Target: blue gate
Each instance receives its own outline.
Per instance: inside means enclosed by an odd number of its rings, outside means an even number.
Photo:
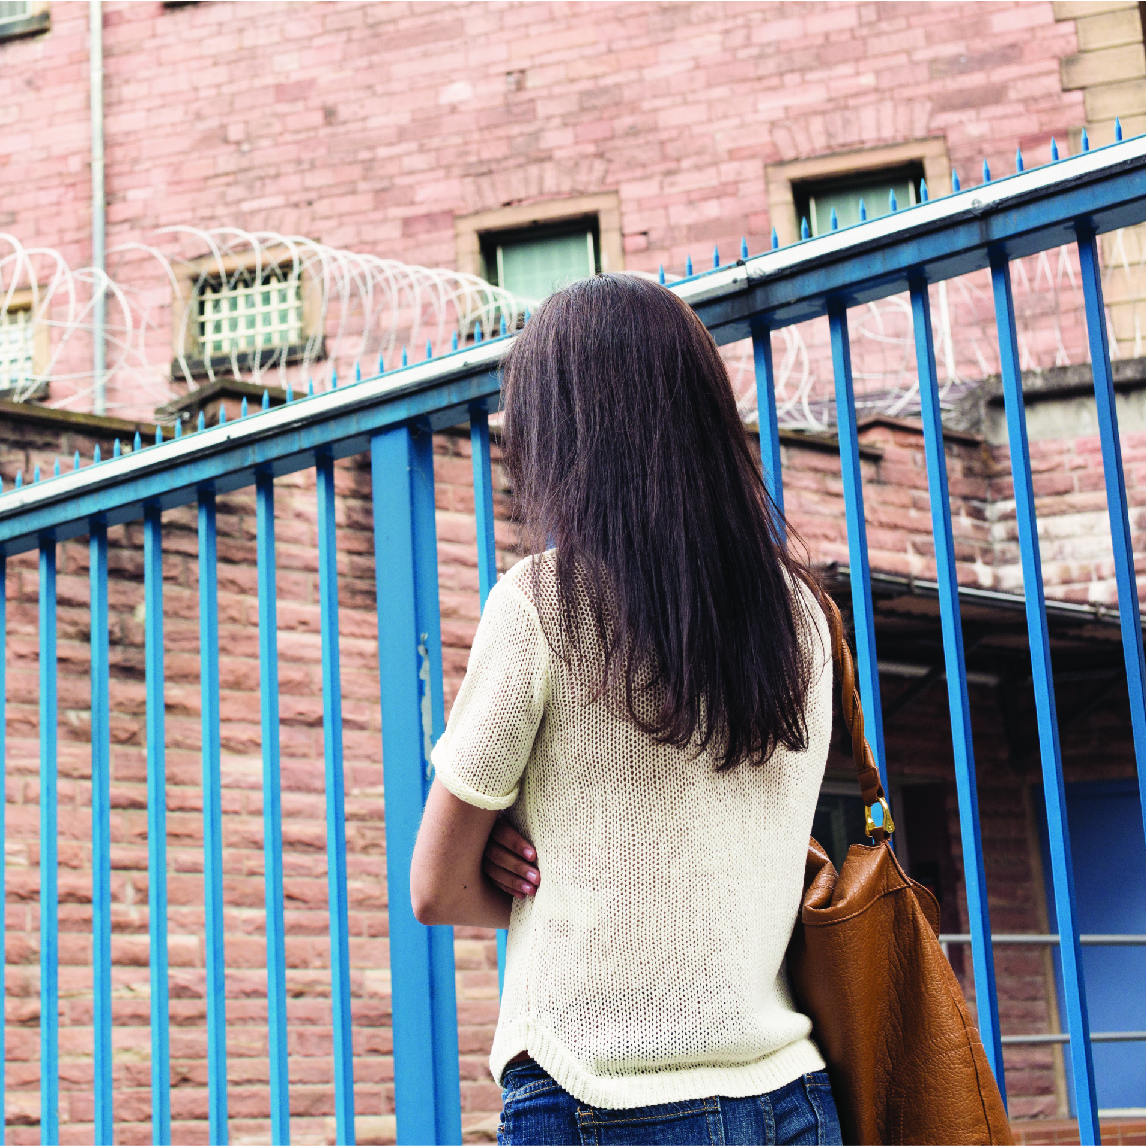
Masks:
[[[211,1142],[227,1142],[216,500],[221,493],[253,486],[256,502],[272,1133],[277,1144],[289,1142],[273,498],[276,477],[313,468],[318,497],[323,725],[329,885],[337,1141],[354,1141],[353,1071],[333,466],[337,459],[370,451],[374,516],[398,1141],[458,1142],[461,1134],[452,931],[415,922],[409,902],[409,860],[429,780],[429,748],[444,727],[432,432],[469,421],[472,438],[482,600],[495,579],[488,415],[499,403],[498,365],[509,335],[42,479],[0,496],[0,588],[6,556],[36,549],[39,555],[41,865],[41,1135],[44,1142],[58,1142],[59,1030],[58,1028],[56,550],[61,541],[90,538],[95,1129],[98,1142],[113,1141],[109,760],[108,527],[142,518],[144,537],[153,1141],[170,1142],[162,580],[164,513],[177,506],[197,505],[200,599],[207,989]],[[751,337],[755,353],[765,475],[777,503],[784,504],[770,334],[790,324],[826,315],[830,325],[860,690],[880,771],[885,767],[871,587],[847,319],[849,308],[903,291],[910,292],[928,476],[979,1021],[989,1059],[1001,1084],[1003,1035],[1000,1033],[928,285],[989,267],[995,305],[1038,722],[1052,888],[1060,938],[1064,1006],[1075,1102],[1083,1143],[1100,1140],[1070,846],[1009,262],[1062,244],[1078,244],[1141,796],[1146,796],[1146,671],[1126,493],[1120,451],[1096,235],[1146,220],[1146,139],[1125,141],[693,276],[673,285],[722,344]],[[0,687],[0,765],[5,735],[4,690]]]

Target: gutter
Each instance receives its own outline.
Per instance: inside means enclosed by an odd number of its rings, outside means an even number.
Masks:
[[[106,413],[106,204],[104,141],[102,16],[102,0],[89,0],[91,144],[92,208],[92,267],[94,272],[92,285],[93,397],[93,413],[100,416]]]

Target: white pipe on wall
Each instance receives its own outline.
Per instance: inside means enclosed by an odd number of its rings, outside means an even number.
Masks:
[[[93,413],[106,414],[106,352],[105,339],[106,317],[106,210],[103,97],[102,0],[89,0],[92,208],[92,265],[95,272],[93,279],[92,335],[93,343]]]

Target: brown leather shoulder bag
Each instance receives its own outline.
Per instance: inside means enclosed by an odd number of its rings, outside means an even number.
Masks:
[[[960,987],[937,939],[940,909],[931,893],[906,875],[886,839],[895,830],[872,754],[864,735],[862,710],[839,610],[826,594],[820,596],[831,634],[833,659],[840,679],[844,717],[851,732],[856,770],[874,846],[852,845],[838,875],[824,849],[813,839],[809,842],[803,902],[788,950],[787,966],[798,1003],[813,1022],[813,1035],[827,1063],[846,1144],[1008,1144],[1014,1142],[1002,1099]],[[883,827],[874,825],[871,810],[877,803],[883,811]]]

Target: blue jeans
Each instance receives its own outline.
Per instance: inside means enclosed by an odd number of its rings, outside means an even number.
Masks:
[[[608,1110],[591,1107],[573,1098],[530,1058],[509,1066],[503,1073],[503,1111],[497,1139],[501,1146],[639,1146],[698,1146],[702,1144],[769,1146],[784,1144],[816,1144],[839,1146],[843,1141],[827,1073],[812,1072],[770,1093],[744,1098],[711,1097],[636,1108]]]

